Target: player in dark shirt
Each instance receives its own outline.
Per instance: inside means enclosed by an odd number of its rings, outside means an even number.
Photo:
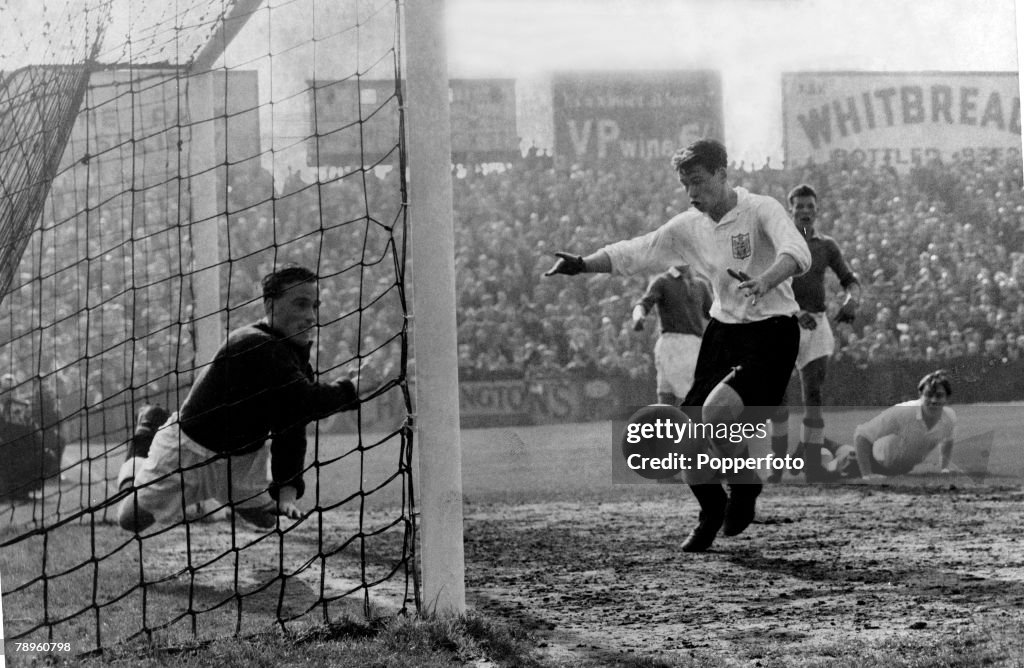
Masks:
[[[812,257],[811,267],[806,273],[792,279],[793,292],[800,309],[798,314],[801,336],[796,365],[800,375],[805,412],[801,428],[800,448],[803,452],[805,476],[809,482],[824,481],[827,477],[821,463],[821,449],[825,443],[822,407],[822,392],[826,376],[828,361],[834,351],[834,339],[827,315],[825,276],[827,270],[833,270],[846,294],[837,318],[838,323],[854,321],[861,294],[859,282],[844,260],[842,253],[834,239],[818,233],[814,227],[817,216],[817,194],[811,186],[802,183],[789,192],[788,199],[794,222],[806,241]],[[785,457],[788,451],[788,409],[784,400],[773,419],[772,451],[775,456]],[[779,468],[768,479],[776,482],[781,479],[782,472]]]
[[[319,303],[314,272],[291,264],[268,275],[261,281],[266,319],[232,331],[209,365],[203,368],[179,410],[160,426],[165,416],[143,411],[129,454],[119,476],[119,488],[136,488],[119,505],[119,524],[127,530],[141,531],[156,521],[181,520],[183,509],[211,498],[233,508],[239,516],[261,527],[274,526],[277,514],[298,518],[301,514],[296,503],[305,490],[302,475],[306,450],[306,424],[338,411],[354,409],[360,400],[350,379],[325,384],[315,382],[309,359]],[[270,481],[265,473],[270,457]],[[144,430],[156,431],[150,439]]]
[[[695,277],[687,265],[678,265],[659,275],[651,282],[641,300],[634,306],[632,317],[634,330],[643,329],[643,320],[652,309],[657,309],[660,326],[660,334],[654,349],[657,378],[657,396],[659,403],[678,406],[686,396],[691,388],[702,336],[708,321],[713,298],[709,286],[702,280]]]

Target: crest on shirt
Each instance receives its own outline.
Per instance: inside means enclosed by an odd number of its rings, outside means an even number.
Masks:
[[[731,236],[732,256],[736,259],[747,259],[751,254],[750,232],[746,232]]]

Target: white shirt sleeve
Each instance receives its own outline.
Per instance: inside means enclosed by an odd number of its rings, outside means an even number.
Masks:
[[[797,263],[799,267],[798,275],[805,273],[809,270],[811,263],[811,256],[807,243],[789,216],[784,207],[772,198],[763,198],[759,205],[759,214],[764,232],[771,240],[775,247],[777,256],[784,254],[791,256]]]
[[[651,232],[641,236],[607,245],[601,249],[610,257],[613,273],[630,276],[664,271],[667,267],[683,263],[694,264],[697,259],[686,238],[685,223],[677,217]]]
[[[855,431],[855,435],[862,436],[872,443],[885,436],[899,433],[900,418],[902,413],[907,409],[902,406],[894,406],[885,410],[867,422],[858,426]]]

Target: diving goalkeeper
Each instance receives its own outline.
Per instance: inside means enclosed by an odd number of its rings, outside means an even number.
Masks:
[[[118,506],[118,523],[126,530],[140,532],[156,522],[182,522],[185,508],[212,498],[230,507],[238,517],[264,529],[275,526],[279,514],[295,519],[302,516],[296,501],[304,495],[303,467],[306,450],[305,429],[308,423],[336,412],[355,409],[360,401],[353,383],[347,379],[325,384],[315,382],[309,359],[319,303],[316,274],[302,266],[288,265],[264,277],[261,284],[265,319],[233,331],[195,381],[177,414],[171,414],[164,425],[157,410],[144,411],[118,479],[118,489],[130,491]]]

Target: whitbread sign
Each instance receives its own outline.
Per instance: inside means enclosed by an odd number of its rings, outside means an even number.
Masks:
[[[1017,73],[1003,72],[808,72],[783,74],[783,107],[786,161],[791,166],[837,158],[865,166],[890,165],[900,171],[937,159],[946,162],[958,157],[1020,160],[1021,146],[1020,98]]]

